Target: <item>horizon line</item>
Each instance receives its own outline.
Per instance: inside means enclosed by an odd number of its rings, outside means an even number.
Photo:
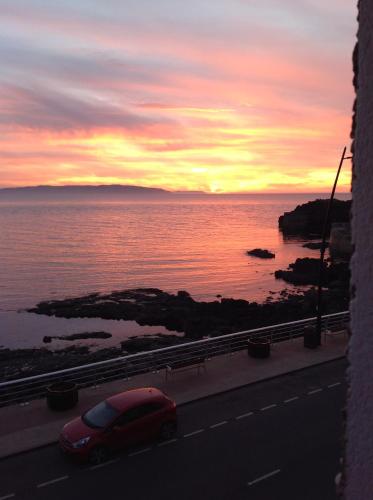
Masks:
[[[316,190],[312,191],[275,191],[271,190],[257,191],[222,191],[218,192],[198,190],[199,189],[187,190],[189,189],[172,190],[162,187],[144,186],[133,184],[65,184],[61,185],[49,184],[35,184],[37,185],[4,186],[0,186],[0,190],[26,189],[39,188],[86,188],[93,187],[91,188],[119,187],[142,188],[140,189],[158,190],[163,191],[168,194],[185,194],[218,195],[241,195],[280,194],[326,194],[331,191],[328,189],[321,191]],[[341,194],[352,194],[351,191],[344,190],[338,192]]]

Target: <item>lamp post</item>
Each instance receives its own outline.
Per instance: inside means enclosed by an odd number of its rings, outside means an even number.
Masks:
[[[326,241],[332,206],[335,192],[339,176],[344,160],[353,158],[351,156],[347,157],[346,154],[346,147],[344,147],[342,155],[339,164],[336,176],[329,201],[324,221],[321,246],[320,253],[319,276],[318,282],[317,301],[317,311],[316,336],[317,344],[321,346],[321,338],[322,316],[322,288],[324,269],[324,261]]]

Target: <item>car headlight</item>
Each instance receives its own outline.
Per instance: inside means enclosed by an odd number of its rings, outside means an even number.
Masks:
[[[86,445],[90,439],[90,436],[82,438],[81,439],[71,445],[75,448],[80,448]]]

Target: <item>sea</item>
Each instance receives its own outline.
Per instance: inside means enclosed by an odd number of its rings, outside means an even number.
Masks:
[[[44,335],[64,335],[89,331],[106,331],[113,334],[112,339],[87,343],[93,348],[116,345],[128,336],[170,332],[161,327],[143,327],[132,321],[114,321],[98,319],[67,319],[41,316],[24,311],[40,301],[77,296],[94,292],[104,292],[141,287],[156,287],[171,293],[186,289],[196,300],[219,300],[217,296],[263,302],[270,296],[276,298],[282,289],[292,291],[293,287],[274,277],[274,270],[286,268],[299,257],[317,257],[319,252],[303,248],[303,239],[285,239],[278,228],[278,217],[301,203],[328,196],[315,194],[184,195],[170,199],[118,201],[107,200],[93,201],[32,201],[0,202],[0,346],[8,348],[42,347]],[[275,252],[275,259],[261,259],[248,256],[246,251],[258,247]],[[65,341],[57,341],[47,348],[58,348],[70,345]],[[350,194],[338,194],[338,199],[350,199]]]

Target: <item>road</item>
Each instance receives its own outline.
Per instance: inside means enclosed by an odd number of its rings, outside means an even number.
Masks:
[[[132,500],[211,500],[330,500],[335,499],[334,480],[342,447],[343,410],[345,399],[345,360],[340,360],[252,385],[179,407],[179,429],[176,439],[162,443],[153,443],[113,456],[110,461],[100,466],[78,465],[69,462],[61,456],[56,446],[50,446],[0,461],[0,500],[10,499],[71,500],[79,499]]]

